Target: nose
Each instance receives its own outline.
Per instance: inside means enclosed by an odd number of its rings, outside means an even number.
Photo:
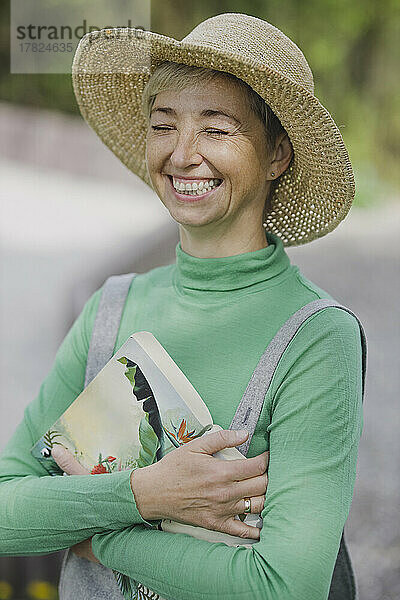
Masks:
[[[195,137],[188,131],[179,131],[177,134],[173,150],[170,156],[170,161],[173,167],[180,169],[184,169],[190,166],[202,164],[203,157],[198,153]]]

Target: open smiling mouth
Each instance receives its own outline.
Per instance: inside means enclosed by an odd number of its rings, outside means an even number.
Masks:
[[[176,179],[169,175],[167,175],[172,189],[177,197],[185,200],[186,201],[193,201],[201,199],[209,195],[218,188],[224,180],[215,178],[214,179],[200,180],[189,182],[183,182]]]

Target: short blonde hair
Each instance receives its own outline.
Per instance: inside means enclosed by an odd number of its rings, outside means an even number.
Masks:
[[[158,65],[147,83],[142,96],[142,110],[148,121],[157,94],[172,88],[179,91],[194,83],[205,83],[222,76],[236,82],[247,93],[250,107],[264,125],[267,150],[271,152],[275,147],[276,140],[285,130],[277,117],[262,97],[258,94],[245,82],[232,74],[211,69],[186,65],[169,61],[165,61]],[[270,209],[270,200],[279,180],[272,180],[269,193],[265,203],[264,214],[264,220]]]

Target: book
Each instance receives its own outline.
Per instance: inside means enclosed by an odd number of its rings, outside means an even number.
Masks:
[[[92,474],[104,474],[127,469],[144,467],[162,459],[167,453],[192,440],[222,428],[215,424],[207,407],[194,387],[164,348],[151,333],[144,331],[132,334],[99,373],[33,447],[30,452],[45,468],[50,475],[61,475],[62,472],[51,456],[51,450],[54,445],[61,444]],[[232,545],[251,545],[256,541],[165,519],[160,522],[163,530],[175,533],[186,533],[200,539]],[[244,459],[243,455],[235,448],[227,448],[213,455],[224,460]],[[248,514],[235,517],[254,527],[263,527],[260,515]]]

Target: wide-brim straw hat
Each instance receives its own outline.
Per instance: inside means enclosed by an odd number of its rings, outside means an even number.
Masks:
[[[266,102],[280,120],[292,143],[294,155],[289,168],[282,174],[272,195],[270,209],[265,219],[264,227],[281,238],[285,246],[301,245],[330,233],[345,218],[353,201],[355,190],[354,177],[349,157],[340,132],[331,116],[314,95],[313,75],[305,57],[297,46],[277,28],[263,20],[240,13],[225,13],[207,19],[194,28],[182,41],[140,29],[130,28],[112,28],[88,33],[81,39],[75,54],[72,67],[73,87],[82,115],[102,140],[129,169],[152,187],[145,161],[147,118],[142,111],[142,94],[151,74],[160,63],[167,61],[208,68],[233,74],[251,86]]]

